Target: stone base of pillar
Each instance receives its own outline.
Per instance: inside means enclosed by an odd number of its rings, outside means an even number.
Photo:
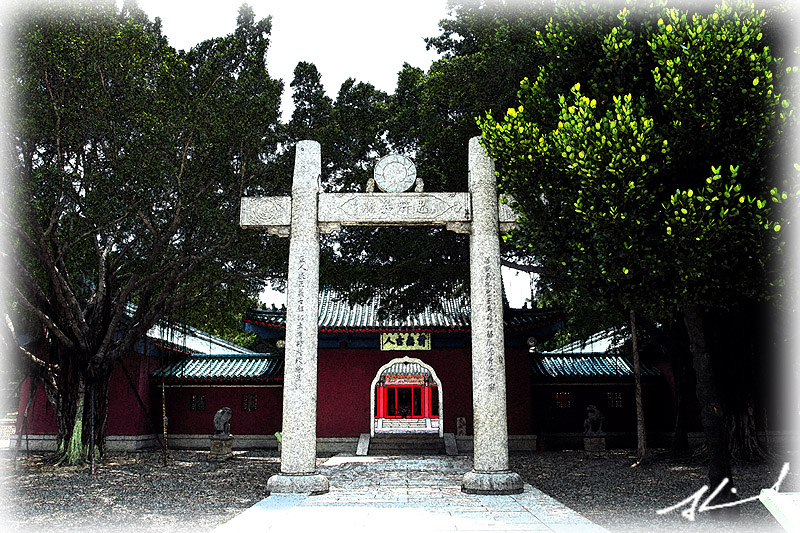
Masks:
[[[282,473],[271,476],[268,480],[267,485],[267,490],[268,494],[275,493],[285,493],[298,494],[303,493],[315,495],[329,492],[329,481],[325,476],[316,473],[310,474],[287,474]]]
[[[603,436],[595,436],[591,437],[584,437],[584,450],[590,452],[601,452],[606,451],[606,438]]]
[[[463,479],[461,488],[462,492],[470,494],[489,495],[503,495],[518,494],[523,492],[523,481],[517,473],[510,471],[504,471],[485,473],[472,471],[465,474]]]
[[[232,457],[232,448],[234,437],[232,436],[218,437],[212,436],[210,439],[210,448],[209,461],[223,461]]]

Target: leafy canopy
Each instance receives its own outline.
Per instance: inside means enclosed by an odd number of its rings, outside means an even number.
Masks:
[[[772,150],[792,109],[777,83],[782,64],[764,43],[764,14],[747,5],[720,5],[709,15],[691,14],[661,5],[654,9],[631,3],[616,14],[582,4],[562,4],[536,37],[536,47],[545,51],[547,61],[534,78],[521,82],[518,102],[497,119],[491,111],[479,120],[486,146],[498,164],[502,189],[513,196],[522,215],[522,228],[516,235],[517,243],[540,262],[552,300],[586,310],[586,315],[637,309],[662,318],[690,307],[705,308],[734,306],[743,299],[768,297],[769,283],[778,284],[777,273],[768,271],[770,258],[781,250],[786,222],[780,223],[776,205],[791,197],[768,179],[776,156]]]

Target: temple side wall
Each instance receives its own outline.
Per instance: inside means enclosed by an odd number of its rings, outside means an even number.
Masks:
[[[166,400],[169,434],[203,434],[207,437],[213,433],[213,417],[218,410],[224,407],[231,407],[233,414],[231,421],[231,433],[236,436],[243,435],[272,435],[281,429],[281,418],[283,395],[283,388],[279,386],[197,386],[166,387]],[[201,411],[190,411],[193,395],[205,395],[205,409]],[[256,407],[254,411],[242,411],[243,396],[255,395]],[[159,412],[155,415],[160,414],[160,387],[155,386],[153,395],[158,397]],[[159,416],[158,428],[161,428]]]
[[[370,385],[380,367],[395,357],[412,354],[434,368],[442,383],[445,432],[456,433],[456,417],[464,417],[467,422],[467,434],[473,434],[470,356],[469,350],[456,348],[414,352],[395,352],[372,349],[341,348],[320,351],[317,431],[319,438],[357,437],[362,433],[368,433],[370,421]],[[169,434],[202,435],[213,433],[213,415],[219,409],[227,406],[233,410],[232,431],[234,435],[272,435],[281,429],[283,390],[281,385],[253,386],[224,385],[220,386],[195,385],[171,386],[166,387],[166,402]],[[143,436],[161,430],[161,387],[148,379],[158,360],[137,355],[125,358],[124,363],[154,423],[150,425],[121,369],[117,366],[112,377],[108,427],[108,436]],[[508,393],[509,433],[517,435],[533,434],[532,423],[528,354],[523,350],[507,350],[506,355]],[[40,387],[31,408],[25,433],[31,435],[54,435],[56,430],[55,414]],[[257,410],[250,412],[241,410],[243,394],[257,394]],[[205,411],[190,411],[192,395],[206,395]],[[24,411],[29,386],[26,380],[21,391],[20,412]]]
[[[109,406],[107,435],[133,436],[153,433],[147,418],[136,397],[137,391],[146,409],[160,422],[160,397],[154,410],[149,374],[157,368],[158,362],[157,358],[146,357],[139,354],[131,354],[118,361],[113,369],[109,389]],[[31,435],[50,435],[56,433],[56,416],[55,411],[47,399],[43,387],[39,386],[30,407],[24,433]],[[17,432],[19,432],[30,389],[30,379],[25,379],[20,391],[19,411],[20,415],[17,421]],[[133,383],[132,388],[122,369],[123,363]]]

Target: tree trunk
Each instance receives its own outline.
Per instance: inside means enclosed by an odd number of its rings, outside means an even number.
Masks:
[[[689,345],[696,377],[696,391],[701,410],[701,418],[709,457],[708,468],[709,487],[712,492],[728,478],[729,483],[711,503],[712,505],[735,501],[736,497],[730,491],[729,487],[735,486],[733,483],[725,412],[715,380],[710,353],[707,348],[703,319],[698,310],[691,307],[684,312],[684,319],[689,339]],[[739,507],[731,507],[721,510],[720,517],[738,516]]]
[[[84,417],[84,412],[87,410],[86,389],[84,381],[81,377],[75,397],[75,413],[72,427],[68,429],[63,440],[60,445],[57,454],[58,463],[70,466],[85,464],[88,452],[88,447],[84,445],[83,437]]]
[[[640,356],[638,344],[638,336],[635,311],[631,309],[630,314],[630,322],[632,345],[632,352],[634,376],[637,436],[637,444],[638,460],[634,466],[641,464],[644,460],[647,452],[645,423],[643,405]]]
[[[729,431],[728,436],[732,459],[760,463],[769,457],[768,449],[763,445],[759,437],[757,428],[758,398],[765,398],[765,393],[768,389],[768,381],[764,377],[769,371],[765,366],[769,364],[769,359],[763,357],[762,353],[772,341],[763,337],[764,326],[752,319],[759,316],[760,307],[746,307],[738,312],[727,312],[716,315],[713,324],[714,341],[713,350],[725,354],[724,374],[721,375],[724,386],[726,414]]]
[[[24,433],[26,429],[29,410],[35,400],[35,396],[38,386],[38,382],[30,375],[28,376],[29,384],[29,392],[19,429],[19,433],[17,437],[17,441],[14,454],[14,464],[16,469],[16,461],[21,445],[23,433]]]
[[[87,450],[92,438],[91,426],[94,425],[94,437],[95,455],[102,458],[105,454],[105,438],[107,430],[109,398],[109,391],[111,376],[111,372],[105,369],[98,371],[92,383],[94,390],[94,420],[92,420],[92,410],[88,406],[84,411],[84,420],[82,440]],[[87,402],[89,397],[87,394]]]
[[[110,383],[113,364],[105,362],[87,371],[89,357],[80,355],[54,344],[51,348],[51,360],[58,370],[54,379],[54,385],[48,393],[48,399],[53,406],[56,415],[57,435],[57,449],[52,458],[53,464],[78,465],[86,464],[89,459],[90,442],[94,442],[95,457],[103,457],[105,453],[105,439],[107,428]],[[106,354],[104,361],[114,359]],[[93,394],[89,393],[93,387]]]
[[[55,403],[54,408],[56,414],[57,430],[57,449],[53,457],[53,463],[73,465],[82,462],[81,455],[82,440],[84,383],[77,368],[77,363],[69,353],[62,353],[63,348],[55,345],[52,350],[54,362],[59,366],[54,394]]]
[[[673,357],[673,366],[677,400],[676,416],[674,428],[674,435],[672,445],[672,452],[676,454],[684,453],[689,451],[688,433],[689,411],[689,398],[692,390],[691,367],[686,363],[685,358],[681,355]],[[679,357],[681,362],[676,362]]]
[[[758,436],[755,408],[755,403],[751,395],[747,395],[746,405],[729,414],[728,418],[730,431],[731,456],[747,462],[760,462],[768,459],[770,455],[767,447],[763,445]]]

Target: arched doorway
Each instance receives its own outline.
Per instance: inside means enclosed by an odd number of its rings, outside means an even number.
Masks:
[[[436,433],[443,438],[443,408],[441,382],[432,367],[417,358],[404,357],[394,359],[381,367],[372,382],[370,390],[371,406],[370,434],[374,437],[375,433],[406,432]]]

